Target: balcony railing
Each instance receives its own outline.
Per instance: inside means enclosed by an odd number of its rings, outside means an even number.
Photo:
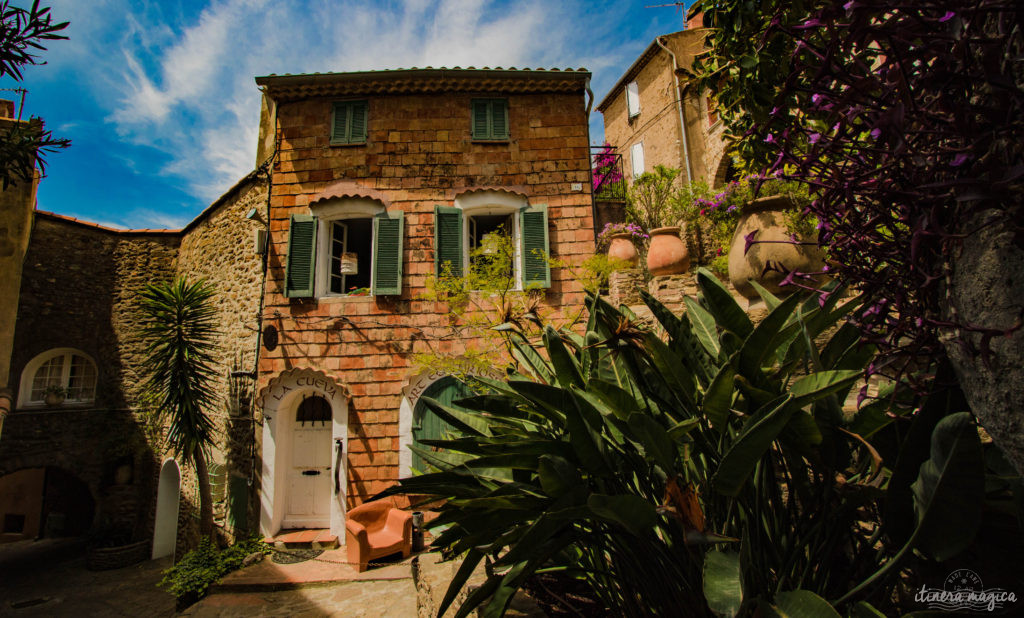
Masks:
[[[626,201],[626,185],[623,170],[622,155],[616,152],[613,146],[607,145],[603,146],[591,146],[593,190],[594,199],[598,201]]]

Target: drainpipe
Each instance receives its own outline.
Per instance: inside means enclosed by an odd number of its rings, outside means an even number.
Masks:
[[[586,118],[588,153],[588,175],[591,188],[592,224],[592,231],[594,236],[595,248],[598,240],[596,200],[593,191],[593,164],[589,152],[590,141],[589,118],[594,100],[594,94],[590,87],[590,78],[588,77],[585,82],[585,90],[587,94],[587,104],[585,112]]]
[[[687,180],[688,184],[692,182],[692,173],[685,122],[682,104],[682,93],[680,89],[678,75],[678,65],[676,56],[668,47],[663,44],[661,37],[657,37],[655,41],[659,46],[669,54],[672,60],[673,70],[673,76],[675,87],[677,109],[682,137],[683,150],[683,154],[686,165]]]

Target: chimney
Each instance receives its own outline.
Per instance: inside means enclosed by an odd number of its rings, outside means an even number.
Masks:
[[[14,102],[10,100],[0,99],[0,118],[5,118],[14,119]]]

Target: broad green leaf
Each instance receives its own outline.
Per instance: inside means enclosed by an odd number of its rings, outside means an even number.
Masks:
[[[736,372],[731,363],[722,366],[705,393],[703,400],[703,412],[715,430],[722,433],[726,428],[735,389],[734,380]]]
[[[884,614],[875,608],[869,603],[865,601],[860,601],[850,611],[849,618],[886,618]],[[903,618],[907,618],[905,614]]]
[[[806,590],[795,590],[787,592],[781,592],[777,594],[772,605],[763,602],[758,603],[763,615],[768,618],[842,618],[832,605],[818,595]]]
[[[690,319],[694,334],[705,349],[712,357],[718,357],[719,351],[718,334],[714,317],[693,298],[686,296],[684,300],[687,314]]]
[[[930,456],[932,437],[935,427],[941,419],[953,413],[970,409],[957,383],[952,366],[946,361],[939,365],[933,382],[934,388],[914,417],[909,430],[899,449],[899,454],[889,481],[883,513],[883,521],[887,536],[897,545],[906,544],[917,524],[911,486],[917,478],[922,464]]]
[[[577,468],[564,458],[552,455],[542,455],[539,460],[538,473],[542,488],[548,495],[556,498],[568,492],[580,484],[582,480]]]
[[[774,310],[782,301],[776,296],[757,282],[758,281],[752,279],[748,281],[761,297],[769,311]]]
[[[628,494],[622,495],[614,495],[592,494],[586,502],[595,515],[605,520],[618,523],[635,535],[642,536],[656,524],[658,516],[653,504],[638,496]]]
[[[730,496],[736,496],[758,462],[789,421],[792,415],[798,408],[794,403],[791,394],[779,399],[776,405],[759,419],[746,427],[725,454],[712,479],[713,487],[720,493]]]
[[[422,397],[421,399],[431,411],[460,431],[477,436],[485,436],[490,435],[490,427],[487,420],[478,415],[450,406],[443,405],[431,397]]]
[[[697,275],[698,284],[711,313],[718,325],[744,339],[752,332],[753,326],[745,311],[739,306],[726,287],[709,271],[705,268],[699,268]]]
[[[576,359],[568,349],[559,334],[549,325],[544,329],[543,337],[544,343],[555,372],[555,378],[564,389],[572,386],[583,387],[584,383],[580,368]]]
[[[716,615],[730,617],[736,616],[743,601],[743,593],[741,579],[739,554],[735,552],[715,551],[710,551],[705,554],[703,573],[703,592],[709,607]]]
[[[918,478],[912,486],[918,527],[914,534],[916,541],[915,547],[939,561],[948,560],[966,548],[973,540],[979,526],[984,499],[984,463],[980,440],[972,415],[968,412],[961,412],[942,419],[936,426],[932,436],[930,458],[922,464]]]
[[[784,328],[799,300],[799,296],[794,294],[772,310],[758,325],[745,340],[739,354],[738,365],[741,372],[755,383],[761,379],[761,365],[764,358],[774,351],[773,343],[777,343],[787,335]],[[789,329],[794,332],[797,327],[794,323]]]
[[[676,446],[669,437],[664,427],[647,415],[642,413],[634,413],[629,416],[628,424],[634,435],[638,437],[642,444],[647,457],[660,465],[667,475],[677,471],[676,460],[678,453]]]
[[[449,585],[448,589],[439,606],[438,615],[444,615],[445,611],[449,608],[476,567],[483,558],[483,554],[475,549],[469,551]]]
[[[794,399],[799,406],[803,406],[835,392],[846,389],[864,373],[860,370],[831,370],[827,371],[820,371],[800,378],[794,381],[789,390]]]

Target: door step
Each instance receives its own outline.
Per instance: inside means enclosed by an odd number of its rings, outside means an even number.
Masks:
[[[283,549],[321,549],[326,550],[335,549],[340,546],[338,538],[327,529],[298,529],[296,530],[283,530],[273,537],[267,537],[262,540],[267,543]]]

